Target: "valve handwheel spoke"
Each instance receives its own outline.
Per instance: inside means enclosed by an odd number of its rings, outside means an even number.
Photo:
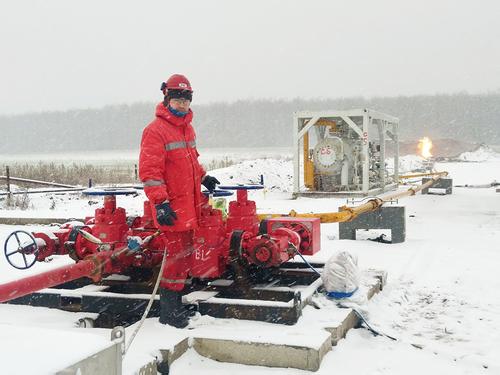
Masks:
[[[5,253],[6,256],[8,257],[12,255],[21,251],[23,249],[20,247],[15,250],[9,253]]]
[[[20,240],[18,236],[17,232],[14,232],[14,235],[18,243],[18,247],[17,252],[21,251],[22,249],[21,241]]]
[[[21,252],[22,255],[24,260],[25,266],[27,268],[29,268],[28,265],[26,257],[24,253],[25,252]]]

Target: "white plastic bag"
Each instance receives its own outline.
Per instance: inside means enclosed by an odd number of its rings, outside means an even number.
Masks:
[[[338,298],[343,298],[350,297],[359,288],[360,280],[360,274],[357,263],[357,257],[345,251],[342,251],[332,256],[326,263],[323,269],[322,276],[323,284],[329,297]]]

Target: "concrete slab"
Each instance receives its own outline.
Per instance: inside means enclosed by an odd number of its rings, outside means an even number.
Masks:
[[[122,375],[122,364],[121,343],[114,343],[109,347],[99,351],[56,373],[58,375]]]
[[[193,348],[201,355],[221,362],[225,362],[272,367],[294,368],[311,371],[317,371],[325,354],[331,349],[330,338],[328,334],[318,338],[319,348],[312,348],[307,346],[293,345],[285,345],[268,343],[227,340],[223,340],[210,338],[195,338]]]
[[[157,365],[157,371],[163,374],[168,374],[170,365],[177,359],[181,356],[189,349],[190,345],[190,339],[186,338],[176,344],[175,344],[173,348],[166,350],[160,350],[161,355],[163,359]]]
[[[331,350],[331,336],[327,331],[320,332],[313,339],[309,338],[306,345],[301,345],[296,342],[292,346],[280,343],[270,343],[265,341],[273,341],[274,337],[263,338],[262,341],[248,341],[209,337],[193,337],[181,341],[172,349],[159,349],[163,359],[156,361],[152,361],[146,364],[137,372],[141,375],[146,375],[159,373],[168,374],[169,368],[173,362],[186,352],[189,348],[193,348],[199,354],[205,357],[222,362],[272,367],[294,368],[311,371],[317,371],[325,354]]]
[[[163,360],[159,363],[157,368],[160,373],[168,373],[168,369],[172,363],[191,347],[200,355],[222,362],[272,367],[293,368],[311,371],[317,371],[325,354],[343,338],[350,329],[359,325],[359,320],[352,309],[338,307],[324,296],[320,296],[325,305],[314,308],[308,305],[304,315],[296,325],[288,326],[259,322],[231,319],[216,319],[209,317],[201,317],[191,325],[191,329],[186,332],[191,338],[180,338],[177,344],[170,349],[160,349]],[[358,297],[362,300],[370,299],[384,287],[387,277],[387,272],[369,269],[364,271],[362,276],[363,284],[358,292]],[[154,374],[156,369],[156,362],[151,362],[141,369],[140,374]],[[309,297],[310,302],[318,297]]]
[[[43,327],[38,327],[34,324],[21,325],[17,322],[13,324],[0,324],[1,340],[8,345],[2,346],[1,364],[2,374],[20,373],[35,374],[59,374],[70,375],[74,374],[87,375],[101,374],[106,375],[120,375],[122,368],[121,343],[113,342],[102,334],[88,329],[80,329],[74,328],[58,329]],[[57,353],[54,357],[54,347],[55,343],[63,343],[57,347]],[[45,312],[39,311],[42,316]]]
[[[171,364],[191,347],[192,339],[188,337],[191,331],[183,329],[178,329],[165,325],[159,323],[157,319],[147,319],[142,328],[124,359],[124,365],[129,371],[135,374],[145,375],[168,374]],[[131,331],[136,328],[130,327],[127,329]],[[134,367],[142,363],[144,364],[140,367]],[[134,368],[130,368],[132,363]]]

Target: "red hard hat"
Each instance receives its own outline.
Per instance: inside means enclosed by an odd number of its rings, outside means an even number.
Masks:
[[[161,90],[165,93],[166,90],[180,90],[193,91],[191,87],[191,85],[189,81],[184,75],[178,74],[173,74],[166,82],[162,83]]]

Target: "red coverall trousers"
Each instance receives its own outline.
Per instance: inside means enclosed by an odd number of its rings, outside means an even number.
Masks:
[[[181,291],[185,286],[186,280],[189,276],[189,271],[191,268],[191,258],[193,250],[193,230],[188,231],[172,232],[164,232],[165,238],[165,246],[167,254],[167,257],[160,283],[160,287],[175,291]]]

